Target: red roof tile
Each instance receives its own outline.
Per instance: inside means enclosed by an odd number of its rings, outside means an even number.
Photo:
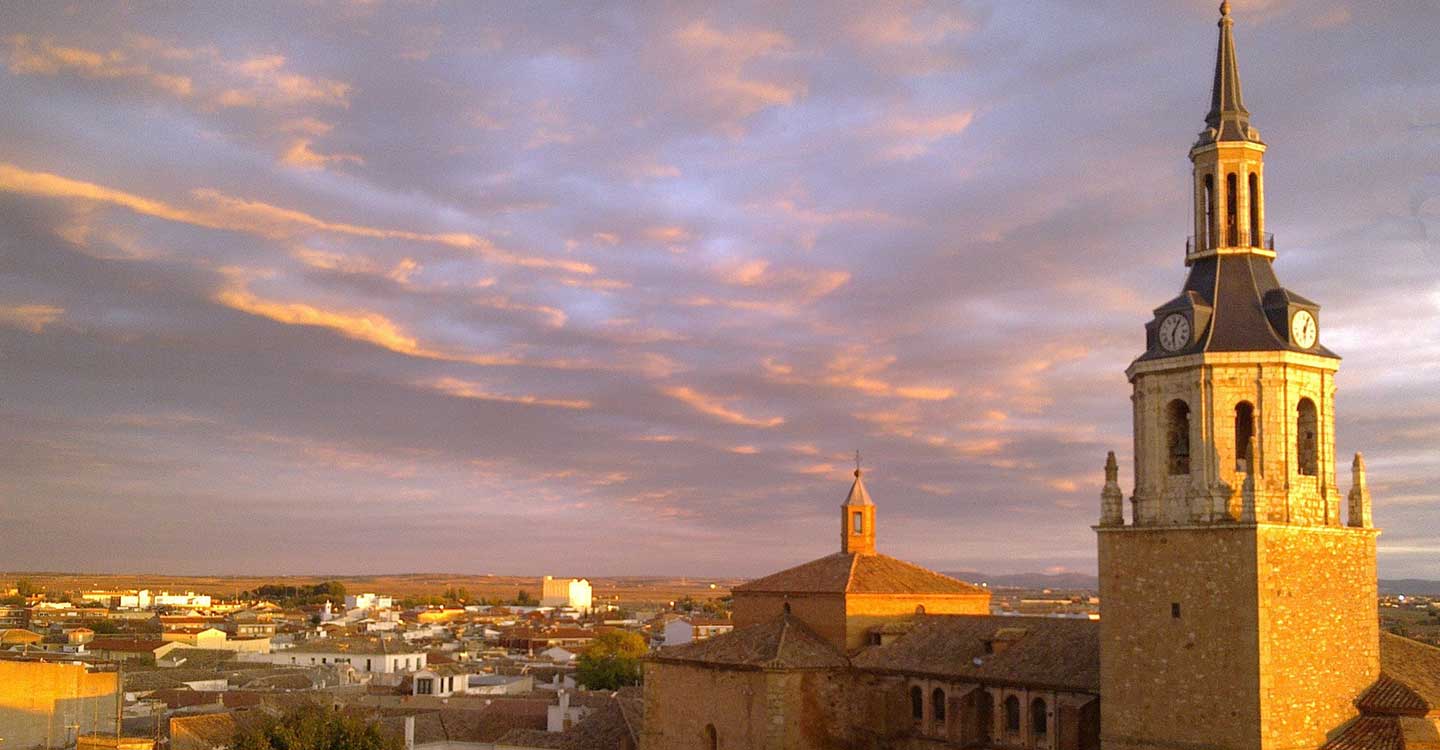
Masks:
[[[678,646],[664,648],[651,658],[657,661],[691,662],[723,666],[778,669],[844,668],[849,661],[837,650],[798,619],[790,615],[782,615],[773,620],[724,633],[712,638]]]
[[[986,589],[931,571],[922,567],[881,554],[837,553],[745,583],[732,589],[736,593],[818,593],[990,595]]]

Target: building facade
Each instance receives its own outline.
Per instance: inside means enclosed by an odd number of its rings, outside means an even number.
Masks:
[[[584,611],[591,610],[593,602],[593,589],[588,579],[557,579],[546,575],[542,580],[541,605],[552,607],[568,607]]]
[[[113,664],[56,663],[33,659],[0,659],[0,726],[3,730],[4,746],[8,748],[57,748],[74,747],[80,737],[100,732],[115,732],[120,705],[118,674]]]

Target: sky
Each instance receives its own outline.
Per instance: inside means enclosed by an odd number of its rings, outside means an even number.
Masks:
[[[220,3],[4,3],[0,19],[0,570],[285,574],[443,571],[496,574],[753,576],[832,552],[857,449],[876,503],[880,550],[942,570],[1092,572],[1105,451],[1117,452],[1128,492],[1131,414],[1125,366],[1144,349],[1144,322],[1180,289],[1189,219],[1189,150],[1208,110],[1218,14],[1213,0],[966,0],[938,3],[585,3],[305,2],[234,6]],[[1384,577],[1440,576],[1440,61],[1434,1],[1236,0],[1233,12],[1246,102],[1267,144],[1267,216],[1283,284],[1322,305],[1321,342],[1342,355],[1336,421],[1341,493],[1349,489],[1348,456],[1366,452]]]

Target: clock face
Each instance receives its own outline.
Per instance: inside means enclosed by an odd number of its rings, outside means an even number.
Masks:
[[[1299,347],[1307,349],[1313,347],[1318,337],[1318,324],[1310,312],[1302,310],[1294,314],[1291,323],[1291,330],[1292,342]]]
[[[1191,334],[1191,328],[1188,318],[1182,314],[1176,313],[1170,315],[1163,320],[1159,329],[1159,342],[1166,351],[1177,351],[1185,347],[1190,342]]]

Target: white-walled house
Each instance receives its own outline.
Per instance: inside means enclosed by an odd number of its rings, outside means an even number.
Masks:
[[[675,619],[666,623],[663,633],[665,646],[679,645],[707,639],[734,630],[732,621],[692,616]]]
[[[541,652],[537,655],[540,658],[550,661],[562,664],[568,664],[576,660],[577,654],[572,651],[556,646]]]
[[[356,595],[346,595],[344,605],[347,610],[358,609],[364,610],[381,609],[391,609],[393,605],[393,598],[372,593],[363,593]]]
[[[411,694],[440,697],[449,697],[453,695],[463,695],[469,692],[469,675],[461,665],[446,664],[419,669],[412,674]]]
[[[425,650],[394,639],[338,638],[322,638],[298,642],[293,647],[267,654],[250,654],[243,657],[248,661],[257,661],[280,665],[311,666],[333,664],[347,664],[359,672],[381,674],[413,672],[427,667]]]

